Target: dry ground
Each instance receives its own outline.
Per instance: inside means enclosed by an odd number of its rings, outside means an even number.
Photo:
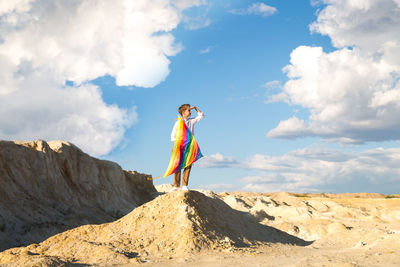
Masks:
[[[280,266],[400,266],[400,196],[388,196],[376,194],[304,194],[276,193],[264,194],[237,192],[215,194],[210,191],[177,192],[162,194],[155,199],[139,207],[120,219],[111,223],[96,225],[85,225],[56,235],[39,244],[34,244],[27,247],[15,248],[0,253],[0,263],[4,266],[50,266],[73,265],[117,266]]]

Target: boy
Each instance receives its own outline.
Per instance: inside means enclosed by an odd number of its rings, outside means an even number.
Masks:
[[[184,104],[179,107],[178,111],[182,117],[186,125],[194,136],[194,124],[195,124],[201,120],[204,116],[204,114],[195,106],[192,107],[188,104]],[[188,181],[190,172],[192,165],[190,165],[185,168],[183,172],[182,189],[184,191],[188,191]],[[170,191],[170,192],[178,190],[180,188],[181,172],[182,171],[177,171],[176,173],[175,171],[174,183],[174,187]],[[177,124],[175,121],[175,124],[171,133],[171,141],[173,142],[175,141],[176,129]],[[196,110],[197,114],[196,118],[190,118],[192,108]]]

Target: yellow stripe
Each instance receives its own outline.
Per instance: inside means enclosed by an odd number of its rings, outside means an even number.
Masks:
[[[173,150],[168,168],[167,169],[163,176],[164,177],[168,176],[172,170],[176,167],[176,163],[179,162],[180,156],[180,147],[179,147],[182,140],[183,124],[184,123],[183,120],[179,120],[177,125],[176,136],[178,137],[175,141]]]

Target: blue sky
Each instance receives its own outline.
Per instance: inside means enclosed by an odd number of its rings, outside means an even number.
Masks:
[[[10,119],[2,121],[1,139],[63,139],[73,142],[92,155],[116,162],[124,168],[158,176],[163,174],[168,164],[173,144],[169,139],[179,105],[186,103],[197,106],[206,116],[195,127],[195,136],[205,157],[197,163],[191,173],[189,187],[219,191],[243,190],[248,191],[336,192],[365,192],[398,193],[400,172],[400,119],[394,115],[400,108],[400,65],[398,28],[384,23],[385,19],[396,23],[400,8],[394,1],[384,0],[374,4],[353,0],[343,3],[339,1],[204,1],[194,0],[166,1],[117,1],[116,7],[93,5],[89,0],[79,4],[57,8],[38,1],[7,7],[0,11],[3,59],[13,74],[0,77],[9,87],[3,88],[3,114],[20,114],[13,119],[26,127],[16,126]],[[36,11],[40,6],[50,13],[69,13],[74,19],[64,21]],[[47,124],[26,122],[27,114],[44,114]],[[134,23],[124,26],[110,22],[124,14]],[[17,97],[36,99],[21,106],[8,104]],[[37,42],[37,46],[26,47],[15,36],[23,40],[30,39]],[[173,183],[173,176],[155,180],[154,184]],[[47,41],[48,51],[44,51],[37,37]],[[36,15],[41,23],[25,24]],[[53,29],[54,24],[65,30],[63,35]],[[19,47],[18,54],[10,47]],[[377,30],[382,36],[376,41]],[[84,10],[82,16],[75,10]]]
[[[172,143],[169,139],[174,120],[177,116],[177,108],[184,103],[196,105],[206,114],[206,118],[196,126],[196,137],[205,155],[220,153],[232,156],[239,160],[257,153],[281,154],[293,149],[300,148],[313,142],[313,140],[282,141],[265,138],[265,134],[282,120],[293,113],[293,108],[284,103],[264,104],[266,89],[263,85],[270,80],[286,80],[281,69],[288,63],[290,52],[299,45],[325,45],[330,48],[329,40],[319,35],[311,35],[308,29],[308,24],[313,21],[315,9],[307,2],[298,2],[296,6],[290,1],[275,1],[274,6],[279,10],[278,14],[266,17],[253,15],[239,16],[226,12],[230,9],[212,3],[208,16],[212,22],[209,26],[195,30],[187,30],[183,24],[175,30],[174,35],[185,46],[182,52],[171,58],[170,74],[164,82],[151,89],[135,88],[129,90],[116,88],[115,83],[111,77],[100,79],[96,82],[103,88],[104,100],[108,103],[128,107],[135,104],[139,114],[139,122],[125,133],[126,143],[109,154],[105,158],[118,162],[126,169],[135,169],[141,172],[150,173],[156,176],[162,173],[169,160]],[[191,185],[196,186],[211,183],[229,183],[249,172],[228,168],[223,170],[214,169],[194,170],[191,175]],[[231,7],[246,8],[251,1],[238,1]],[[156,180],[154,184],[170,182],[170,180]],[[202,54],[201,50],[211,48],[208,53]],[[213,177],[215,172],[220,172],[219,177]],[[243,174],[235,175],[239,171]]]

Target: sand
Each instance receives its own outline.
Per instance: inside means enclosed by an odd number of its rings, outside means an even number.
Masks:
[[[328,195],[294,194],[282,192],[264,194],[237,192],[215,194],[210,191],[194,191],[162,193],[153,200],[135,209],[120,219],[110,223],[85,225],[56,235],[40,243],[20,248],[13,248],[0,253],[0,265],[5,266],[59,266],[65,265],[122,266],[327,266],[400,266],[400,198],[394,196],[359,194]]]

